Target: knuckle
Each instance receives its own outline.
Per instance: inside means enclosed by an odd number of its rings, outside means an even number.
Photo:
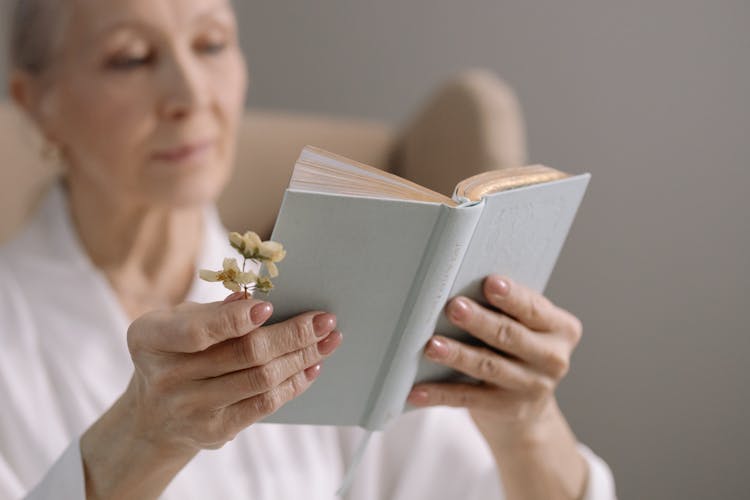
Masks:
[[[547,305],[545,301],[541,296],[535,295],[531,295],[529,302],[528,311],[528,315],[530,320],[534,322],[539,322],[545,319],[545,312],[547,309]]]
[[[549,371],[557,378],[561,378],[566,375],[569,368],[569,362],[567,357],[556,351],[551,350],[544,355],[544,362]]]
[[[323,357],[320,353],[318,349],[317,344],[315,344],[306,348],[301,351],[301,366],[297,367],[300,369],[303,369],[311,366],[320,361]]]
[[[228,442],[233,440],[242,430],[258,420],[258,416],[255,410],[255,405],[243,405],[230,410],[226,408],[218,411],[213,428],[214,432],[209,434],[211,442],[215,443],[218,449]]]
[[[492,357],[486,356],[481,356],[478,361],[477,366],[477,372],[480,377],[485,380],[493,380],[498,378],[501,374],[501,368],[497,360]]]
[[[147,348],[149,344],[149,339],[153,336],[153,332],[158,332],[165,325],[163,312],[152,311],[137,318],[128,326],[126,338],[128,347],[131,353]]]
[[[269,415],[276,411],[280,406],[280,398],[277,391],[272,390],[255,397],[253,400],[256,412],[261,415]]]
[[[456,368],[462,368],[471,366],[466,352],[464,346],[458,345],[460,346],[450,346],[453,347],[445,357],[443,362]]]
[[[516,341],[515,331],[510,323],[506,318],[501,319],[496,328],[495,337],[498,347],[507,349],[511,349]]]
[[[237,414],[232,418],[224,412],[217,412],[209,418],[206,427],[206,434],[203,440],[202,448],[214,450],[219,449],[234,438],[241,429],[241,420]]]
[[[291,393],[289,398],[284,401],[284,403],[301,395],[305,390],[307,386],[306,380],[303,374],[299,374],[291,378],[290,382],[291,386]]]
[[[221,314],[219,325],[224,335],[218,332],[213,332],[214,337],[218,340],[229,337],[233,337],[239,334],[242,330],[244,325],[239,308],[224,308],[222,316]]]
[[[256,359],[254,348],[255,347],[251,340],[250,336],[245,336],[233,344],[234,354],[235,358],[239,365],[244,366],[251,366],[255,363]]]
[[[254,332],[246,336],[246,345],[245,349],[247,350],[249,358],[249,363],[252,365],[257,365],[271,360],[269,358],[268,360],[269,348],[266,337],[263,335],[257,334]]]
[[[279,371],[274,364],[267,364],[255,369],[255,379],[257,384],[262,388],[272,388],[278,386],[280,376]]]
[[[292,323],[292,328],[296,338],[307,343],[311,342],[315,337],[313,331],[312,320],[312,316],[308,314],[309,315],[298,316]]]
[[[532,379],[530,385],[531,392],[536,395],[544,395],[553,391],[554,385],[551,380],[546,377],[539,376]]]
[[[569,315],[571,316],[569,330],[573,344],[576,345],[580,342],[583,332],[583,326],[581,320],[573,315]]]

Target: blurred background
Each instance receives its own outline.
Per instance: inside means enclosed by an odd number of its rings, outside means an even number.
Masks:
[[[750,462],[750,297],[750,3],[746,0],[524,1],[379,0],[258,2],[237,0],[244,46],[252,75],[250,106],[373,119],[402,125],[439,84],[463,68],[491,68],[516,90],[526,118],[530,160],[572,172],[591,171],[593,180],[547,290],[549,297],[582,317],[585,337],[574,357],[572,371],[559,390],[559,400],[579,438],[606,459],[614,471],[620,498],[749,498],[746,468]]]

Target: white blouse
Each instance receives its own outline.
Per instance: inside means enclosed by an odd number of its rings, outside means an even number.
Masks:
[[[20,235],[0,249],[0,498],[85,499],[83,471],[78,438],[123,392],[133,371],[126,343],[128,320],[108,283],[84,253],[70,218],[65,190],[59,183],[50,190],[32,221]],[[172,481],[161,497],[169,499],[334,499],[363,431],[357,428],[288,425],[255,423],[221,449],[200,452]],[[472,499],[503,499],[502,487],[490,451],[464,409],[436,408],[412,412],[397,419],[387,430],[372,437],[347,498],[359,500]],[[212,268],[233,252],[214,208],[207,210],[205,238],[197,268]],[[580,448],[590,467],[586,499],[614,499],[614,483],[608,466],[582,444]],[[198,302],[221,301],[225,295],[221,287],[195,279],[186,300]]]

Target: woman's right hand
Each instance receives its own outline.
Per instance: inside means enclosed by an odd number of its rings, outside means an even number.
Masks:
[[[126,391],[113,407],[81,437],[81,450],[85,467],[87,492],[90,497],[115,496],[117,491],[132,491],[134,479],[145,496],[158,495],[178,471],[201,449],[216,449],[230,441],[243,429],[275,411],[287,402],[303,393],[318,375],[321,361],[338,347],[343,337],[336,329],[336,316],[321,311],[305,313],[280,323],[262,326],[272,313],[272,304],[252,299],[243,301],[241,293],[231,295],[223,302],[204,304],[186,303],[170,309],[146,314],[132,323],[127,334],[128,345],[134,365],[134,374]],[[144,469],[128,478],[122,476],[123,465],[140,464],[129,469]],[[141,474],[150,472],[151,483]]]
[[[304,392],[318,375],[322,359],[341,343],[341,334],[335,330],[336,320],[334,315],[321,312],[310,312],[270,326],[260,326],[272,315],[271,303],[254,300],[240,300],[241,292],[221,303],[203,304],[186,303],[171,310],[146,314],[133,323],[128,332],[128,344],[135,367],[133,380],[128,390],[132,391],[136,408],[137,427],[145,438],[162,446],[178,446],[197,449],[217,448],[229,441],[242,429],[274,412],[284,404]]]

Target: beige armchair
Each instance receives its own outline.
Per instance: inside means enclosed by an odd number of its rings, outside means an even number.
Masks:
[[[520,110],[512,90],[492,74],[482,70],[472,70],[459,75],[440,88],[427,102],[403,130],[397,131],[385,124],[377,122],[255,110],[247,112],[240,133],[234,178],[219,201],[219,210],[226,226],[235,230],[253,229],[267,236],[272,230],[277,210],[297,156],[304,145],[311,144],[392,172],[448,195],[459,180],[479,172],[524,164],[526,159],[523,124]],[[42,159],[40,141],[29,125],[11,104],[0,102],[0,241],[6,239],[17,230],[31,211],[44,189],[59,172]]]

